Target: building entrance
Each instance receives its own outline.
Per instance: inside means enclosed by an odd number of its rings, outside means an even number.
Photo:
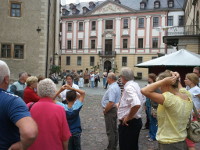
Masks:
[[[104,70],[106,70],[108,72],[110,72],[108,71],[112,69],[111,62],[107,60],[107,61],[104,62]]]

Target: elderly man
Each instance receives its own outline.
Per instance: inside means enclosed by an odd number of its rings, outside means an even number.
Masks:
[[[28,74],[25,72],[23,72],[19,74],[19,80],[13,83],[10,88],[10,92],[22,98],[23,99],[24,90],[26,87],[26,81],[28,77]]]
[[[23,100],[19,97],[12,94],[6,92],[7,89],[9,84],[10,71],[6,63],[0,60],[0,123],[0,150],[26,150],[34,141],[37,135],[38,131],[37,126],[33,119],[30,116],[30,114]]]
[[[138,150],[138,140],[140,131],[142,127],[141,113],[143,104],[145,100],[142,94],[141,94],[139,85],[135,82],[133,81],[134,77],[133,71],[129,68],[122,68],[120,76],[121,80],[124,85],[124,89],[120,102],[118,109],[118,118],[120,122],[119,127],[119,142],[120,150]]]
[[[102,107],[104,108],[104,112],[103,110],[105,120],[106,130],[108,138],[108,143],[107,150],[116,150],[118,141],[117,123],[117,111],[116,104],[119,102],[121,95],[120,87],[118,85],[116,81],[117,81],[117,79],[114,73],[109,73],[107,79],[108,85],[109,83],[109,88],[105,93],[102,99]]]

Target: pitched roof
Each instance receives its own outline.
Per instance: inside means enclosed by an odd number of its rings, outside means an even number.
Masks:
[[[146,5],[145,9],[140,10],[140,2],[144,1],[142,0],[120,0],[120,2],[121,4],[118,3],[113,1],[114,0],[107,0],[105,1],[94,1],[92,2],[96,5],[95,6],[94,8],[90,8],[89,6],[89,2],[82,2],[77,4],[73,4],[75,5],[77,10],[79,11],[77,15],[83,15],[83,9],[81,8],[85,7],[88,8],[89,11],[91,11],[97,7],[100,5],[102,5],[108,2],[112,2],[122,6],[124,6],[130,9],[138,11],[152,10],[162,10],[178,9],[182,9],[184,4],[185,0],[174,0],[174,7],[172,8],[168,8],[168,0],[159,0],[160,2],[160,8],[158,9],[157,8],[155,9],[154,6],[154,2],[158,0],[146,0]],[[70,4],[67,5],[62,6],[62,8],[64,8],[69,11],[68,16],[73,15],[72,12],[72,10],[70,8]]]
[[[152,60],[141,63],[137,65],[136,66],[136,67],[145,68],[153,67],[158,66],[200,66],[200,55],[197,54],[186,50],[185,49],[181,49],[176,52],[169,54],[166,55]]]

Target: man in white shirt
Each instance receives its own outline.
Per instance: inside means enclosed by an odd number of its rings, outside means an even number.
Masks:
[[[72,88],[79,89],[79,86],[73,83],[73,76],[70,74],[69,73],[66,77],[66,84],[70,85]],[[62,101],[66,101],[66,93],[70,90],[65,89],[64,91],[60,93],[60,95],[62,99]]]
[[[124,89],[120,102],[118,109],[118,118],[120,123],[119,126],[119,144],[120,150],[138,150],[138,140],[141,128],[142,128],[142,124],[141,115],[142,107],[145,101],[145,97],[141,94],[139,85],[135,82],[133,81],[134,77],[133,71],[129,68],[122,68],[121,71],[121,75],[120,73],[121,80],[124,85]]]

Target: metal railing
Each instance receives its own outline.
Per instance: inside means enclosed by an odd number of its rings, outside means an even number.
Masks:
[[[116,52],[114,51],[99,51],[99,56],[104,57],[112,57],[116,56]]]
[[[200,35],[200,29],[198,25],[191,25],[187,26],[179,26],[171,27],[168,29],[166,34],[168,35],[166,36],[175,36],[190,35]]]

